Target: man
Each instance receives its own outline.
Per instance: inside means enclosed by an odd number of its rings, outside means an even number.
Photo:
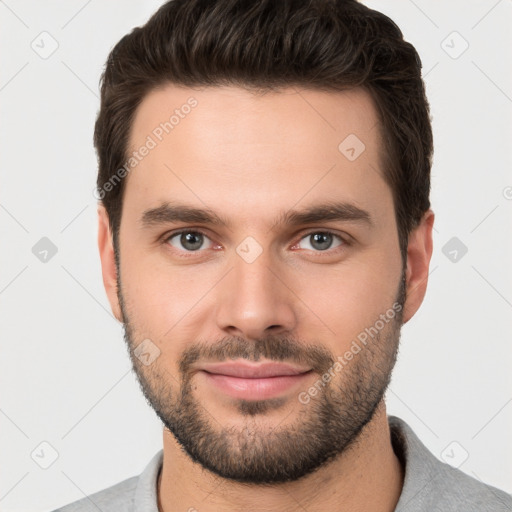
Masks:
[[[162,6],[146,24],[123,37],[110,54],[102,80],[101,107],[94,131],[98,155],[99,245],[105,288],[115,316],[124,324],[129,355],[145,396],[164,424],[163,450],[155,455],[143,473],[59,510],[66,511],[310,511],[499,511],[512,510],[512,497],[436,460],[402,419],[387,415],[384,397],[396,359],[401,326],[415,315],[425,295],[432,248],[433,213],[429,201],[432,134],[419,57],[391,19],[354,1],[174,0]]]

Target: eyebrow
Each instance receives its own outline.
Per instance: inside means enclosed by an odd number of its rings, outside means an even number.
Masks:
[[[292,226],[329,221],[344,221],[361,223],[373,227],[374,223],[369,212],[353,204],[345,202],[326,202],[299,210],[291,210],[280,213],[274,226],[279,224]],[[167,202],[157,207],[145,210],[142,215],[140,221],[143,228],[147,228],[169,223],[181,222],[186,223],[199,223],[230,228],[232,225],[230,221],[207,208],[198,208],[182,204]]]

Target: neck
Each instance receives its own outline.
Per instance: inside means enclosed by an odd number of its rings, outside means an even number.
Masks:
[[[335,459],[311,474],[295,482],[289,482],[268,486],[251,485],[230,481],[217,476],[191,460],[168,430],[164,429],[164,454],[163,465],[159,478],[158,504],[161,512],[172,512],[180,510],[207,512],[228,512],[242,510],[296,512],[307,510],[313,512],[328,510],[349,510],[353,512],[391,512],[395,510],[403,485],[404,471],[392,448],[384,401],[382,401],[372,420],[364,427],[355,443]]]

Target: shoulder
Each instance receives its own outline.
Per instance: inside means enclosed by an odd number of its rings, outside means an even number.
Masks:
[[[58,509],[52,512],[135,512],[147,512],[156,511],[158,507],[157,502],[157,483],[158,475],[163,463],[163,450],[161,450],[154,455],[140,475],[131,477],[112,486],[92,494]]]
[[[440,469],[436,487],[445,502],[451,506],[450,510],[464,512],[512,512],[512,495],[468,475],[460,470],[440,462]]]
[[[138,476],[134,476],[105,489],[92,494],[58,509],[53,512],[98,512],[99,509],[103,512],[132,512],[133,508],[134,498],[139,478]]]
[[[405,470],[404,484],[400,498],[396,508],[396,512],[430,511],[447,512],[512,512],[512,495],[468,475],[462,471],[443,462],[435,457],[420,440],[406,422],[398,417],[388,416],[393,447]]]

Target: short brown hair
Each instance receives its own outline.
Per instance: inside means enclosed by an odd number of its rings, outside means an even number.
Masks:
[[[381,122],[380,129],[385,151],[382,156],[384,177],[393,194],[402,261],[406,261],[409,234],[430,207],[429,195],[433,142],[428,103],[421,75],[421,61],[414,47],[403,39],[403,33],[390,18],[353,0],[171,0],[166,3],[141,27],[135,28],[121,39],[111,51],[101,78],[101,105],[95,126],[94,139],[99,165],[96,191],[105,206],[113,234],[114,248],[118,256],[118,241],[125,179],[107,189],[105,185],[126,162],[130,130],[137,107],[149,92],[166,83],[187,86],[233,85],[250,89],[269,90],[292,86],[331,91],[362,87],[370,93],[375,102]]]

